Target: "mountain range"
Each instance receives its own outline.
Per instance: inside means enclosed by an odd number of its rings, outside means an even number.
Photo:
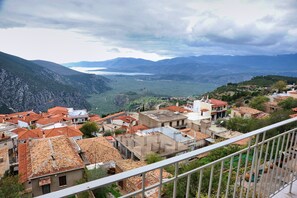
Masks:
[[[123,72],[138,72],[155,74],[152,76],[146,76],[146,78],[156,79],[156,78],[169,80],[172,77],[176,79],[186,79],[197,80],[203,82],[212,82],[220,84],[224,84],[228,82],[238,82],[243,80],[247,80],[254,76],[261,75],[284,75],[297,76],[297,54],[288,54],[286,55],[279,55],[271,56],[259,55],[243,56],[211,55],[184,57],[179,57],[170,59],[166,59],[158,61],[151,61],[143,59],[127,58],[118,58],[106,61],[90,62],[78,62],[62,64],[68,67],[72,67],[76,66],[83,67],[105,67],[106,71]]]
[[[15,56],[0,52],[0,83],[1,87],[0,96],[0,113],[7,113],[16,111],[20,111],[32,109],[35,111],[43,111],[49,108],[57,105],[78,108],[90,108],[90,104],[86,100],[87,95],[94,93],[102,93],[107,90],[109,90],[108,84],[109,80],[106,78],[101,76],[81,73],[51,62],[36,60],[38,61],[29,61]]]

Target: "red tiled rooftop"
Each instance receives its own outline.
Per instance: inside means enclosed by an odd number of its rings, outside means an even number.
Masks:
[[[65,135],[67,137],[72,137],[81,136],[84,134],[77,128],[71,127],[67,126],[67,127],[54,128],[52,129],[44,130],[45,137],[52,137],[56,136]]]
[[[18,152],[19,160],[19,168],[20,180],[22,183],[30,179],[35,177],[39,177],[45,175],[54,174],[71,170],[80,169],[84,168],[84,163],[76,152],[68,138],[64,136],[56,136],[58,137],[39,139],[33,140],[24,144],[19,144],[19,154]]]
[[[68,114],[68,109],[65,107],[58,106],[48,109],[48,113],[53,114],[51,115],[56,114]]]
[[[147,126],[143,125],[135,125],[137,126],[133,126],[129,127],[127,132],[129,133],[133,133],[131,134],[138,132],[136,131],[140,131],[144,130],[149,129]]]
[[[219,107],[228,105],[228,103],[224,101],[219,100],[212,98],[210,100],[211,105],[212,103],[214,107]]]
[[[115,117],[114,120],[122,120],[124,122],[129,123],[133,123],[131,122],[136,121],[136,119],[130,116],[117,116],[119,117]]]
[[[292,118],[297,117],[297,114],[293,114],[289,116]]]
[[[187,112],[191,112],[191,111],[182,107],[178,106],[167,106],[169,107],[161,108],[161,110],[167,110],[175,112],[183,113]]]
[[[42,130],[39,128],[31,130],[30,130],[19,132],[18,136],[18,140],[22,140],[33,139],[41,138],[43,133],[42,134]]]

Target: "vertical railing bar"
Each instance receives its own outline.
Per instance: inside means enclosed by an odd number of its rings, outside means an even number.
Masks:
[[[290,161],[291,154],[293,146],[293,145],[295,134],[296,131],[294,131],[293,130],[291,140],[290,142],[290,146],[288,148],[286,153],[289,152],[287,159],[287,163],[284,175],[284,178],[287,178],[288,176],[289,180],[289,184],[290,182],[290,177],[291,167],[290,167],[288,162]],[[293,163],[291,163],[292,169],[293,167]]]
[[[178,177],[177,179],[178,175],[178,163],[179,162],[175,163],[175,174],[174,178],[175,176],[174,181],[174,185],[173,194],[173,198],[177,197],[176,196],[177,188],[177,181]]]
[[[245,163],[244,174],[243,172],[242,178],[243,184],[241,185],[240,194],[240,198],[242,198],[243,189],[245,180],[245,176],[247,169],[248,161],[250,150],[252,138],[251,137],[249,143],[248,147],[249,147],[247,151]]]
[[[211,166],[211,171],[209,185],[208,193],[208,197],[210,197],[211,193],[212,183],[213,175],[214,165]]]
[[[251,183],[252,177],[254,166],[256,164],[255,160],[256,162],[258,158],[258,145],[257,147],[259,140],[259,133],[256,137],[256,140],[255,145],[253,155],[252,162],[250,170],[250,176],[249,178],[247,190],[246,197],[247,198],[249,197],[249,192]],[[254,178],[254,184],[255,182],[255,176]],[[257,181],[257,178],[256,179]]]
[[[240,170],[241,163],[242,153],[240,153],[239,158],[237,169],[235,183],[234,182],[234,187],[233,198],[235,198],[236,195],[237,183]]]
[[[221,164],[220,174],[218,187],[217,194],[217,198],[221,197],[220,196],[220,192],[221,186],[222,177],[224,165],[224,159],[223,161],[222,159]]]
[[[271,182],[269,186],[268,196],[270,196],[271,188],[272,184],[273,186],[273,181],[272,180],[274,179],[273,175],[274,177],[275,170],[275,166],[274,166],[277,156],[278,148],[279,150],[280,137],[278,137],[277,148],[276,146],[275,156],[273,162],[273,168],[271,173],[270,182]]]
[[[163,181],[163,167],[160,168],[159,183],[160,183],[159,186],[158,198],[161,198],[162,187],[163,183],[162,185]]]
[[[187,177],[187,181],[186,194],[186,198],[189,198],[189,194],[190,184],[191,175],[190,173]]]
[[[271,173],[270,172],[271,167],[271,163],[273,155],[275,142],[276,139],[273,139],[272,148],[271,148],[272,150],[270,152],[269,165],[267,174],[265,182],[266,184],[268,181],[268,176],[269,178]],[[269,196],[269,191],[268,193],[269,187],[269,185],[268,185],[265,186],[264,197],[266,197],[266,192],[267,192]],[[266,187],[268,186],[268,189]]]
[[[271,141],[269,141],[266,146],[265,157],[264,156],[263,171],[263,176],[265,173],[266,164],[267,162],[266,163],[267,158],[270,144]],[[260,180],[260,184],[259,186],[261,190],[258,190],[258,197],[262,197],[259,195],[261,195],[260,192],[262,192],[263,194],[262,190],[262,186],[263,182],[264,179],[262,179]],[[268,167],[267,171],[269,169]],[[265,191],[264,193],[265,194]]]
[[[145,177],[146,173],[143,173],[142,176],[142,198],[145,198]]]
[[[280,173],[279,175],[280,166],[281,156],[282,156],[284,144],[286,135],[283,135],[282,142],[279,153],[278,165],[277,166],[275,177],[274,189],[278,189],[277,186],[277,185],[279,181],[279,177]],[[277,190],[274,190],[274,194],[275,192]]]
[[[199,179],[198,192],[197,198],[200,198],[201,186],[203,175],[203,169],[201,169],[200,172]]]
[[[233,164],[234,156],[232,156],[230,162],[229,172],[228,177],[227,186],[225,194],[225,197],[228,197],[229,192],[229,188],[231,176],[233,167]]]
[[[257,185],[258,181],[259,167],[261,165],[261,161],[263,149],[263,145],[265,144],[261,144],[261,146],[259,158],[258,157],[255,165],[256,170],[255,168],[255,173],[256,183],[254,180],[253,191],[252,198],[254,198],[256,193]],[[261,143],[263,143],[265,139],[266,135],[266,130],[263,134],[262,141]]]
[[[278,188],[279,190],[282,186],[283,180],[287,179],[285,177],[284,178],[285,174],[283,175],[283,174],[285,170],[285,166],[287,157],[285,156],[287,156],[287,152],[290,138],[291,137],[290,135],[292,134],[288,133],[288,135],[286,143],[285,148],[282,153],[280,158],[282,159],[282,155],[283,157],[282,166],[280,172],[280,177],[281,179],[279,181]]]
[[[297,171],[293,169],[293,173],[292,178],[291,180],[289,189],[289,193],[292,193],[292,188],[296,172]],[[297,145],[297,140],[296,135],[295,133],[294,142],[295,144],[293,148],[294,152],[295,155],[296,150],[297,149],[295,149]],[[297,160],[297,156],[296,155],[293,162],[293,166],[291,167],[296,167]]]

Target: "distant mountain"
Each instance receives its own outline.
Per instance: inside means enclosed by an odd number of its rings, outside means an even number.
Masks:
[[[149,65],[154,63],[153,61],[137,58],[117,58],[113,59],[105,61],[92,61],[94,62],[88,61],[77,62],[71,63],[67,63],[63,64],[64,66],[71,67],[77,66],[80,67],[106,67],[110,68],[115,67],[125,67]]]
[[[218,77],[226,76],[226,80],[230,78],[227,76],[238,74],[249,76],[264,75],[290,75],[297,76],[297,54],[287,54],[289,55],[265,56],[260,55],[248,56],[224,56],[216,55],[202,56],[180,57],[162,60],[154,62],[141,59],[125,58],[116,59],[98,62],[93,62],[90,64],[86,64],[85,62],[65,64],[68,66],[95,66],[106,67],[108,71],[125,72],[139,72],[152,73],[156,75],[168,76],[169,75],[180,75],[184,77],[187,76],[191,78],[215,80]],[[241,77],[238,81],[242,80]]]
[[[62,66],[56,65],[52,69],[49,62],[39,62],[39,64],[14,56],[0,52],[0,82],[1,86],[0,97],[0,113],[5,113],[9,110],[16,111],[20,111],[32,109],[36,111],[44,111],[50,107],[58,105],[79,108],[89,108],[90,106],[85,99],[87,95],[95,91],[99,93],[109,89],[107,85],[107,79],[100,76],[84,74],[65,68]],[[62,73],[57,73],[58,69]],[[39,65],[43,63],[43,66]]]

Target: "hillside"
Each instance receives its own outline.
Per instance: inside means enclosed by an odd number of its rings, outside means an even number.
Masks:
[[[56,105],[67,106],[71,106],[77,108],[89,108],[90,106],[86,100],[87,94],[95,90],[97,93],[102,92],[108,89],[105,79],[98,76],[92,75],[89,76],[84,74],[67,75],[61,75],[57,73],[39,65],[21,58],[0,52],[0,82],[1,86],[0,99],[0,113],[4,113],[8,112],[8,109],[14,111],[21,111],[31,109],[38,111],[42,111]],[[88,82],[94,82],[94,83],[87,86]]]
[[[221,99],[230,103],[248,103],[248,102],[252,97],[257,96],[265,95],[273,93],[274,90],[272,88],[273,84],[277,82],[278,81],[284,81],[288,84],[297,84],[297,77],[280,76],[274,75],[269,75],[267,76],[261,76],[253,77],[251,80],[245,81],[238,83],[229,83],[225,85],[219,87],[213,91],[205,94],[206,96],[207,94],[211,97],[214,97],[220,99]]]

